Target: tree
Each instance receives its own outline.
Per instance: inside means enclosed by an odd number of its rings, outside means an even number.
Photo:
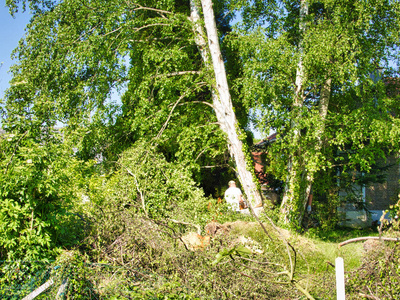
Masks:
[[[243,152],[243,137],[233,107],[213,13],[210,1],[202,1],[205,31],[199,8],[193,1],[190,8],[185,3],[171,1],[159,2],[123,3],[116,1],[84,2],[71,0],[66,2],[54,3],[36,12],[29,28],[29,34],[18,50],[20,62],[14,69],[14,84],[7,94],[5,126],[8,131],[19,131],[23,128],[36,129],[40,137],[42,132],[60,122],[65,124],[63,138],[74,138],[78,146],[75,156],[83,160],[96,157],[97,151],[92,151],[94,145],[104,153],[108,163],[118,165],[118,174],[112,177],[117,180],[115,192],[124,200],[136,200],[134,209],[140,208],[144,216],[154,218],[158,213],[163,217],[168,217],[171,210],[167,204],[168,197],[179,194],[179,198],[186,198],[190,191],[178,188],[183,184],[187,188],[194,187],[193,182],[185,177],[186,173],[172,167],[180,153],[185,143],[195,137],[184,133],[193,133],[192,124],[215,129],[217,124],[222,130],[215,134],[210,130],[205,132],[205,136],[213,135],[213,141],[220,142],[221,136],[226,137],[242,183],[249,200],[256,203],[261,201]],[[123,152],[118,162],[108,159],[120,153],[115,144],[105,145],[90,137],[88,131],[97,129],[94,125],[100,125],[98,136],[105,135],[108,128],[119,129],[130,128],[128,135],[122,134],[117,138],[125,138],[124,147],[129,148],[133,141],[141,139],[147,142]],[[296,252],[281,234],[285,251],[273,251],[278,257],[280,252],[287,256],[284,263],[279,265],[277,275],[285,275],[287,279],[284,284],[292,284],[312,298],[295,280]],[[106,102],[116,87],[123,89],[122,112],[113,111],[114,106]],[[193,202],[204,200],[199,190],[195,189],[193,201],[180,201],[185,207],[194,208]],[[11,121],[22,115],[29,121],[16,124]],[[157,181],[159,189],[157,194],[151,186],[153,180]],[[142,162],[157,164],[146,169]],[[88,141],[95,141],[88,147],[82,144]],[[123,205],[130,207],[132,203],[124,201]],[[177,124],[177,120],[182,121],[187,127]],[[118,230],[126,224],[116,224]],[[188,19],[189,9],[192,13],[192,19]],[[193,23],[197,9],[198,20]],[[108,152],[111,146],[118,150]],[[118,186],[121,181],[129,185]],[[208,41],[202,33],[207,32]],[[180,207],[176,204],[174,208],[179,211]],[[272,239],[264,227],[265,234]],[[187,105],[189,112],[181,104]],[[203,153],[203,148],[197,157]]]
[[[14,13],[20,4],[29,4],[34,16],[27,28],[27,35],[14,53],[19,61],[12,69],[13,79],[5,98],[3,118],[3,128],[25,140],[24,131],[35,132],[39,144],[50,137],[53,126],[62,126],[62,142],[66,140],[73,142],[75,150],[73,156],[82,161],[96,160],[107,169],[112,169],[119,154],[138,140],[144,138],[153,144],[170,162],[177,161],[195,171],[204,166],[225,164],[224,155],[226,143],[232,144],[230,152],[236,160],[240,180],[249,198],[260,202],[260,197],[250,172],[246,170],[246,160],[243,151],[243,143],[239,138],[239,130],[229,93],[223,99],[214,85],[214,64],[208,64],[198,51],[202,46],[194,41],[200,37],[193,29],[197,26],[202,26],[201,22],[194,23],[189,17],[191,7],[178,1],[121,3],[117,1],[94,2],[68,1],[63,2],[19,1],[6,2]],[[117,90],[122,95],[120,103],[112,101],[112,94]],[[216,37],[216,29],[214,24],[212,29]],[[212,12],[208,16],[213,19]],[[211,53],[207,46],[205,50]]]
[[[155,137],[159,138],[167,126],[171,116],[175,116],[175,109],[194,92],[197,93],[205,87],[201,82],[206,74],[206,82],[210,82],[209,73],[216,65],[207,64],[203,74],[193,49],[182,49],[182,45],[191,39],[193,34],[189,29],[194,26],[187,17],[188,8],[184,4],[171,1],[164,4],[148,4],[134,3],[124,6],[109,1],[106,6],[90,2],[78,10],[75,2],[55,4],[37,13],[30,27],[30,35],[19,51],[20,58],[29,57],[30,63],[47,58],[42,70],[28,73],[26,59],[19,67],[14,69],[14,81],[25,82],[20,76],[35,78],[41,86],[40,93],[32,101],[39,104],[35,106],[35,116],[44,106],[37,99],[57,96],[50,108],[46,107],[43,118],[47,121],[60,121],[71,124],[87,124],[89,119],[94,119],[93,114],[110,114],[104,103],[114,87],[122,87],[122,83],[127,84],[126,100],[146,96],[159,101],[154,107],[163,108],[163,113],[154,119],[159,123],[166,120]],[[247,171],[241,142],[238,138],[235,116],[230,99],[220,103],[226,113],[221,114],[214,97],[212,106],[222,130],[227,134],[232,156],[241,158],[235,160],[243,186],[249,199],[255,198],[256,202],[261,202],[251,172]],[[22,87],[9,91],[9,107]],[[177,92],[178,96],[170,111],[171,96]],[[131,62],[128,72],[126,65],[127,54],[130,56]],[[225,120],[228,115],[233,118],[228,128]],[[46,36],[43,29],[49,25],[52,29]],[[85,19],[80,23],[72,23],[72,19]],[[140,66],[138,59],[144,59],[145,65]],[[183,29],[179,34],[174,31],[179,27]],[[193,114],[202,114],[204,107]],[[153,74],[143,74],[145,68]],[[142,89],[133,91],[134,85]],[[170,48],[168,53],[159,53]],[[147,127],[154,126],[149,121]],[[141,113],[142,118],[148,111]],[[51,54],[47,51],[52,47]],[[135,112],[138,117],[141,112]]]
[[[305,101],[304,93],[305,73],[303,61],[304,49],[302,37],[306,34],[306,20],[308,13],[308,4],[306,0],[300,0],[299,27],[299,32],[301,36],[298,45],[299,56],[296,71],[296,76],[294,90],[294,100],[292,105],[292,109],[296,115],[292,118],[291,127],[294,135],[293,139],[296,144],[300,142],[300,132],[299,121],[301,110]],[[295,202],[295,197],[301,197],[301,192],[296,194],[296,190],[302,186],[295,183],[303,174],[300,173],[304,170],[298,169],[299,163],[299,156],[302,153],[291,153],[288,158],[287,169],[288,171],[283,198],[281,205],[281,211],[280,216],[283,223],[288,223],[290,211],[293,210],[293,205],[290,204]],[[311,178],[307,178],[309,182]]]
[[[255,204],[262,204],[262,199],[254,179],[254,170],[251,162],[247,165],[245,153],[243,151],[243,143],[238,134],[239,129],[235,114],[232,105],[223,58],[219,46],[219,41],[211,0],[201,0],[202,4],[205,26],[207,32],[208,42],[208,50],[206,47],[201,28],[197,24],[195,30],[197,32],[196,41],[202,55],[203,60],[209,70],[213,70],[215,75],[215,86],[212,91],[213,105],[217,118],[220,123],[221,128],[227,136],[229,143],[229,148],[231,156],[235,161],[239,176],[241,182],[250,205]],[[191,15],[194,22],[198,22],[200,18],[196,5],[193,0],[191,3]],[[212,67],[208,60],[208,56],[211,56],[212,62]]]
[[[398,116],[391,113],[397,109],[385,90],[383,81],[373,82],[372,76],[380,66],[385,68],[384,76],[394,76],[399,62],[397,57],[399,8],[398,2],[382,1],[352,1],[340,4],[327,1],[300,1],[296,2],[278,1],[265,3],[256,1],[261,7],[259,15],[248,3],[243,10],[245,20],[253,19],[239,29],[232,37],[232,45],[239,50],[245,66],[244,77],[237,80],[237,85],[243,88],[244,101],[261,112],[260,125],[267,132],[272,128],[278,132],[278,141],[269,151],[272,161],[271,171],[287,182],[281,210],[283,221],[297,227],[301,222],[309,191],[317,173],[321,177],[341,164],[337,151],[353,149],[343,169],[357,168],[367,173],[377,158],[385,156],[382,149],[396,142]],[[308,13],[300,13],[308,5]],[[389,138],[383,139],[378,137],[378,133]],[[372,124],[381,124],[380,129]]]

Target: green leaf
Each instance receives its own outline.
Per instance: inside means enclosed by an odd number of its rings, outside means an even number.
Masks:
[[[242,245],[239,245],[234,248],[237,253],[240,257],[240,255],[246,256],[252,254],[252,251],[246,247]]]

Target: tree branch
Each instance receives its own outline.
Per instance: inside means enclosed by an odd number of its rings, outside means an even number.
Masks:
[[[140,40],[133,40],[131,39],[126,41],[131,42],[142,42],[140,43],[149,42],[159,41],[168,40],[189,40],[187,39],[180,38],[174,37],[169,37],[165,38],[155,38]]]
[[[340,248],[342,246],[346,245],[350,243],[366,240],[380,240],[389,241],[400,242],[400,238],[394,238],[376,237],[358,237],[360,238],[355,238],[347,240],[343,242],[339,243],[338,247]]]
[[[132,10],[134,11],[143,10],[147,10],[156,12],[162,14],[173,14],[172,12],[159,9],[149,7],[145,7],[138,4],[136,4],[138,7]]]
[[[115,162],[124,168],[127,172],[127,173],[133,177],[135,182],[136,188],[140,196],[142,204],[142,207],[144,211],[146,217],[148,217],[147,211],[146,211],[144,195],[143,194],[139,188],[138,182],[136,177],[134,173],[130,171],[127,167],[122,164],[118,162]]]
[[[26,131],[19,139],[16,144],[14,150],[13,154],[12,154],[10,159],[6,166],[5,171],[4,169],[4,173],[5,175],[8,170],[8,168],[12,161],[14,156],[15,156],[17,149],[18,146],[22,139],[27,135],[28,131]]]
[[[299,291],[301,291],[307,298],[311,300],[315,300],[315,298],[311,296],[307,290],[303,288],[300,284],[295,281],[293,281],[293,283]]]
[[[184,105],[192,103],[197,103],[204,104],[209,106],[213,109],[215,109],[213,105],[212,104],[205,101],[191,101],[189,102],[182,103],[179,105]],[[218,124],[220,124],[219,122]]]
[[[122,26],[120,26],[120,27],[116,29],[106,33],[101,36],[104,37],[113,33],[120,30],[121,28],[122,30]]]
[[[380,300],[380,298],[373,296],[362,293],[359,293],[360,296],[368,299],[379,300]]]
[[[166,76],[168,77],[173,76],[177,76],[190,74],[194,75],[193,74],[197,75],[202,73],[198,71],[179,71],[181,72],[176,72],[164,74],[156,75],[151,78],[154,78]]]
[[[181,95],[177,101],[176,101],[169,114],[166,121],[160,130],[155,139],[159,139],[163,132],[166,128],[172,116],[172,114],[174,110],[180,101],[185,97],[186,97],[189,92],[190,91],[186,91],[183,95]]]
[[[181,224],[195,227],[196,229],[197,227],[197,232],[200,236],[201,234],[201,226],[196,224],[180,221],[173,219],[167,219],[170,221],[177,224]]]
[[[219,127],[220,123],[218,122],[209,122],[211,123],[206,123],[208,124],[198,126],[197,128],[200,128],[207,127],[211,125],[218,125]],[[213,133],[216,131],[214,130],[211,132]]]
[[[237,170],[228,164],[224,164],[222,165],[206,166],[201,166],[200,168],[210,169],[211,168],[218,168],[229,167],[232,171],[237,172]]]
[[[158,26],[169,26],[172,24],[157,23],[155,24],[151,24],[145,25],[141,27],[137,28],[134,28],[135,32],[137,32],[144,29],[151,27]]]
[[[212,146],[208,146],[206,147],[202,150],[201,151],[197,156],[194,162],[196,162],[199,158],[205,151],[211,147]]]

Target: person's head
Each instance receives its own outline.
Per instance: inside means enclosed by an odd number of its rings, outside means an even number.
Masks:
[[[230,187],[236,187],[236,182],[232,180],[231,181],[230,180],[228,184],[229,186]]]

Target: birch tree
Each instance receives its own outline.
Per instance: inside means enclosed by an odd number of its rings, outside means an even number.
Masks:
[[[194,0],[191,0],[191,17],[194,24],[195,38],[197,44],[203,60],[209,72],[213,72],[215,81],[212,87],[212,101],[214,109],[222,130],[227,136],[230,155],[234,159],[239,177],[250,205],[262,205],[262,200],[258,189],[255,182],[254,170],[251,162],[246,161],[245,153],[243,150],[243,143],[239,137],[240,130],[233,108],[224,63],[219,44],[219,39],[211,0],[203,0],[201,1],[204,18],[204,22],[208,41],[207,47],[203,32],[199,23],[200,19],[199,9]],[[212,63],[208,60],[210,56]]]
[[[300,38],[298,49],[299,55],[296,73],[294,99],[292,108],[293,114],[291,125],[293,132],[293,138],[295,143],[299,143],[301,137],[300,132],[299,119],[301,116],[301,112],[304,102],[305,69],[303,64],[304,48],[302,39],[306,32],[306,27],[307,25],[306,18],[308,14],[308,4],[306,0],[301,0],[300,3],[299,26]],[[296,198],[301,196],[301,191],[300,193],[295,190],[301,188],[302,184],[295,184],[302,178],[301,161],[301,149],[299,148],[296,153],[289,154],[289,159],[287,165],[287,177],[284,190],[283,198],[281,204],[281,210],[280,217],[283,223],[289,223],[289,214],[295,207],[294,203]]]
[[[386,131],[385,136],[394,135],[397,120],[385,113],[396,109],[388,99],[384,83],[372,83],[371,76],[379,66],[385,68],[384,78],[398,75],[398,35],[399,3],[387,1],[369,2],[351,1],[339,4],[328,1],[298,1],[292,2],[276,1],[270,2],[258,14],[250,2],[243,9],[245,22],[231,37],[231,45],[239,50],[245,66],[244,76],[236,81],[236,86],[243,88],[243,101],[252,107],[258,109],[260,126],[267,133],[272,129],[278,132],[277,141],[269,150],[269,157],[272,161],[269,170],[286,183],[280,217],[283,222],[298,227],[301,222],[311,185],[317,176],[326,176],[326,182],[331,178],[329,171],[336,168],[353,168],[367,172],[376,159],[385,155],[379,150],[394,142],[377,138],[373,123],[386,124],[381,129]],[[350,149],[363,155],[349,155],[350,160],[344,163],[336,156],[337,150],[346,151]],[[377,114],[380,104],[384,108]],[[374,140],[373,147],[369,140]]]

